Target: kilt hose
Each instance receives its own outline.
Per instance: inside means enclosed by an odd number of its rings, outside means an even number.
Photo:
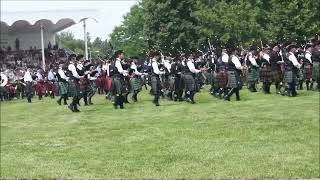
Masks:
[[[69,80],[68,91],[68,96],[71,97],[76,98],[80,98],[81,95],[80,90],[80,86],[78,80],[74,78],[70,78]]]
[[[58,93],[59,95],[63,95],[68,93],[68,83],[66,82],[58,81]]]
[[[311,64],[308,64],[304,66],[304,79],[309,80],[312,78],[312,69],[313,69]]]

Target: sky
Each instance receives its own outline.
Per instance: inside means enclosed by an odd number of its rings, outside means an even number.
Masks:
[[[91,17],[95,18],[98,22],[91,19],[87,20],[87,31],[90,35],[92,40],[99,36],[103,40],[108,39],[110,34],[115,26],[120,25],[123,19],[123,15],[127,14],[132,6],[138,3],[138,0],[119,0],[91,1],[21,1],[9,1],[1,0],[1,21],[3,21],[10,25],[17,20],[30,20],[30,21],[42,19],[43,16],[51,18],[54,23],[56,24],[57,14],[65,16],[65,18],[70,18],[77,19],[87,17]],[[74,34],[76,39],[83,39],[83,23],[78,23],[62,31],[70,31]]]

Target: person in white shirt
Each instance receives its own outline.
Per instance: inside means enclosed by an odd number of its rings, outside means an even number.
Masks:
[[[250,92],[257,92],[256,87],[256,83],[257,83],[259,78],[258,71],[259,66],[256,61],[256,55],[255,57],[256,51],[255,49],[251,49],[249,53],[248,52],[247,60],[246,58],[247,63],[246,63],[248,67],[248,88]]]
[[[119,50],[117,51],[116,51],[114,55],[115,61],[115,67],[111,66],[108,68],[112,67],[113,71],[112,80],[111,82],[110,93],[112,97],[113,101],[113,105],[116,110],[119,106],[121,108],[119,109],[124,109],[124,103],[125,99],[124,95],[127,94],[127,90],[124,85],[124,83],[123,76],[127,76],[128,75],[128,71],[123,69],[122,66],[121,62],[124,57],[123,52],[124,51]]]
[[[186,101],[192,104],[195,104],[194,97],[194,96],[196,92],[196,84],[194,76],[199,73],[203,71],[202,70],[196,69],[194,63],[194,54],[191,52],[189,52],[185,54],[186,62],[185,72],[184,74],[185,92],[185,97]]]
[[[55,81],[56,81],[55,74],[52,68],[51,68],[48,73],[48,90],[51,98],[54,99],[55,97],[56,90],[56,86]]]
[[[152,69],[151,84],[153,95],[154,96],[153,103],[157,106],[159,106],[159,99],[161,92],[160,93],[161,89],[160,75],[166,74],[164,73],[166,72],[160,70],[159,65],[160,67],[161,56],[160,52],[156,51],[154,51],[150,53],[149,57],[153,58],[152,59],[152,64],[151,62]]]
[[[139,92],[140,92],[142,87],[142,82],[141,84],[142,78],[140,77],[144,75],[144,74],[138,71],[138,66],[137,68],[138,62],[138,57],[132,57],[131,60],[132,61],[131,64],[130,68],[132,73],[132,76],[130,80],[131,85],[133,93],[131,99],[135,102],[137,102],[137,96]]]
[[[33,80],[31,72],[31,68],[27,68],[27,69],[24,75],[24,81],[26,85],[25,90],[25,91],[27,98],[28,103],[31,103],[31,100],[35,90],[34,87],[34,83],[33,85],[34,80]]]
[[[287,59],[285,61],[285,70],[284,81],[286,84],[285,92],[282,94],[286,96],[290,96],[294,97],[297,96],[296,87],[296,78],[298,69],[300,69],[301,65],[298,61],[296,56],[295,55],[296,51],[297,53],[297,46],[294,44],[292,44],[287,47],[287,48],[289,52],[288,55]]]
[[[76,66],[77,66],[76,61],[76,56],[73,54],[69,56],[69,62],[68,69],[71,73],[69,79],[69,85],[68,92],[71,97],[73,97],[72,103],[68,106],[71,111],[74,112],[80,112],[77,105],[79,104],[80,96],[80,87],[79,82],[80,78],[83,78],[83,76],[80,76],[77,71]]]
[[[64,105],[68,105],[67,102],[68,95],[67,97],[68,89],[68,78],[65,73],[64,68],[64,62],[60,61],[62,62],[59,62],[59,67],[58,71],[56,75],[58,83],[58,91],[60,95],[60,97],[57,102],[60,106],[61,104],[62,98],[64,101]]]
[[[240,75],[241,71],[243,68],[240,62],[238,55],[238,50],[235,48],[231,48],[230,50],[231,54],[228,61],[228,82],[227,84],[228,92],[224,97],[225,100],[230,101],[230,97],[234,94],[232,93],[236,93],[236,100],[238,101],[240,100],[240,96],[239,92],[241,88],[240,77],[241,79]]]
[[[313,86],[312,75],[312,69],[313,63],[311,58],[312,56],[313,49],[313,45],[311,44],[307,44],[305,48],[306,49],[303,60],[303,66],[304,78],[306,83],[307,91],[312,90]],[[310,85],[311,83],[311,87]]]

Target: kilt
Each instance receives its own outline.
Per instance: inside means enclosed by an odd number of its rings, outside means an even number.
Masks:
[[[312,77],[312,68],[311,64],[307,64],[309,65],[305,65],[304,68],[304,78],[307,79],[311,79]]]
[[[106,91],[110,90],[111,84],[111,79],[108,77],[106,77],[106,82],[105,83],[104,90]],[[96,85],[97,87],[97,84]]]
[[[193,76],[191,75],[193,74],[188,73],[184,75],[184,80],[183,78],[184,83],[184,87],[186,91],[195,91],[195,80]]]
[[[125,85],[124,84],[124,80],[120,77],[116,76],[118,77],[113,77],[111,82],[110,91],[111,95],[113,95],[113,96],[127,93],[127,90]]]
[[[257,82],[259,78],[258,71],[256,68],[250,68],[248,71],[248,82]]]
[[[237,75],[235,71],[229,71],[227,72],[228,76],[228,81],[226,87],[231,88],[235,88],[239,87],[237,77]]]
[[[153,95],[156,95],[160,93],[161,89],[161,85],[160,78],[157,76],[153,75],[152,77],[151,75],[151,84]]]
[[[296,77],[295,73],[292,71],[285,71],[284,78],[284,82],[287,83],[293,83],[295,81]]]
[[[296,77],[298,81],[303,81],[304,79],[304,71],[301,67],[301,69],[299,69]]]
[[[26,85],[25,92],[27,96],[30,95],[34,95],[34,90],[35,92],[34,86],[32,82],[26,82]]]
[[[59,81],[58,84],[58,91],[60,95],[63,95],[68,93],[68,83],[67,82],[63,82]]]
[[[205,75],[207,78],[207,83],[210,85],[214,85],[214,73],[212,72],[206,72]]]
[[[260,80],[263,82],[272,82],[272,74],[271,67],[269,66],[264,66],[266,67],[262,67],[260,71]]]
[[[228,73],[225,71],[219,71],[218,75],[217,73],[217,77],[218,87],[221,88],[225,88],[228,82]]]
[[[81,94],[80,93],[80,86],[77,80],[72,78],[70,78],[68,88],[68,96],[70,97],[74,97],[79,98]]]
[[[45,85],[43,83],[37,82],[36,87],[36,92],[39,94],[44,94],[46,89],[45,90]]]
[[[319,62],[315,62],[313,63],[312,74],[312,79],[317,80],[315,81],[319,81],[320,79],[320,71],[319,73],[320,69],[320,66],[319,68],[320,64]]]
[[[84,93],[84,92],[88,92],[87,93],[91,91],[91,87],[90,82],[89,80],[85,78],[81,78],[80,81],[80,91]]]
[[[136,76],[134,76],[134,77],[130,79],[130,82],[132,90],[136,91],[140,91],[141,89],[141,78]]]
[[[272,82],[280,82],[282,78],[280,77],[282,76],[281,73],[282,75],[281,71],[277,70],[272,70]]]
[[[50,91],[54,93],[57,91],[57,87],[55,83],[56,82],[49,81],[48,84],[48,91]]]
[[[95,81],[89,81],[89,86],[90,90],[89,88],[89,94],[91,95],[95,94],[97,89],[97,85],[96,85]]]

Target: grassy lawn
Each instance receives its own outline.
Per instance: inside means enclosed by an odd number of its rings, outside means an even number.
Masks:
[[[71,113],[66,106],[58,106],[55,101],[47,98],[41,102],[34,98],[32,105],[20,100],[1,103],[1,177],[48,178],[72,178],[76,179],[101,178],[211,178],[215,177],[226,178],[283,178],[294,177],[311,178],[320,177],[319,172],[319,93],[315,92],[300,91],[298,98],[280,97],[274,94],[266,95],[260,92],[253,94],[249,93],[246,89],[241,91],[241,101],[237,102],[233,96],[231,103],[213,98],[205,88],[201,93],[196,95],[197,104],[193,105],[185,103],[173,102],[161,99],[159,107],[155,107],[151,102],[151,98],[145,90],[140,94],[138,103],[126,105],[126,110],[116,110],[100,95],[93,97],[95,105],[87,107],[80,106],[81,113]]]

